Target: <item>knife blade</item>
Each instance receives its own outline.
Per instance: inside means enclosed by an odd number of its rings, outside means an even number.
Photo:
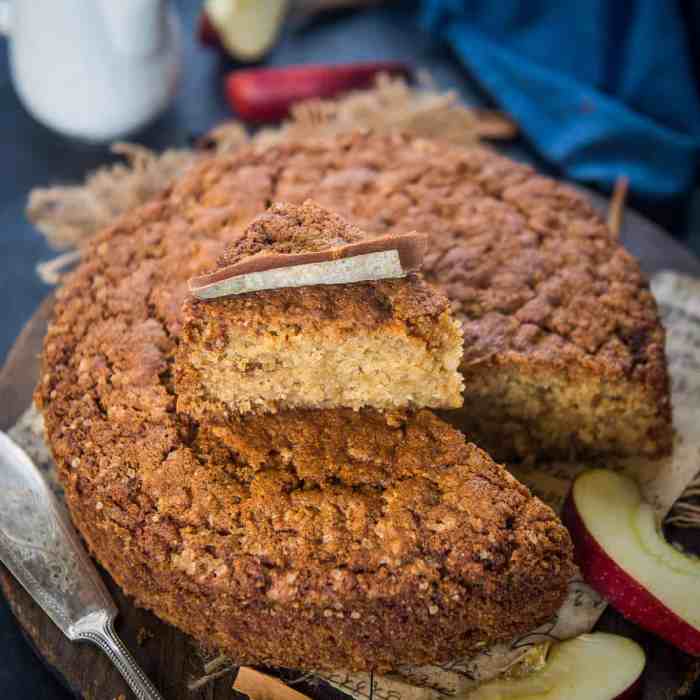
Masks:
[[[52,493],[39,470],[25,452],[0,430],[0,560],[60,629],[72,641],[89,641],[101,648],[110,658],[140,700],[163,700],[161,696],[145,675],[116,634],[113,626],[118,610],[72,525],[65,507]]]

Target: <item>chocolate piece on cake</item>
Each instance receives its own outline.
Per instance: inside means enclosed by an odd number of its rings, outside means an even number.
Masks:
[[[405,406],[455,408],[461,405],[462,378],[458,370],[462,351],[462,338],[458,322],[451,315],[446,297],[409,270],[419,266],[425,239],[417,234],[373,239],[338,216],[309,201],[301,205],[276,204],[258,218],[227,248],[216,271],[194,280],[190,288],[210,290],[226,294],[236,281],[249,280],[235,288],[248,289],[267,283],[257,274],[263,271],[279,273],[273,288],[206,300],[190,297],[185,303],[182,316],[183,330],[174,371],[179,410],[200,413],[207,410],[221,412],[220,400],[233,413],[268,412],[291,408],[372,407],[385,410]],[[299,286],[300,282],[309,281],[307,265],[342,264],[342,279],[360,278],[367,272],[366,257],[393,253],[402,279],[377,279],[349,284],[332,284],[339,279],[332,266],[324,268],[326,276],[312,275],[316,284]],[[381,258],[371,275],[394,272],[382,267]]]
[[[211,273],[190,279],[188,285],[194,296],[201,299],[213,299],[238,294],[275,289],[321,285],[335,285],[404,277],[410,272],[420,269],[427,244],[427,236],[415,233],[396,236],[387,236],[350,243],[341,238],[334,244],[323,237],[326,247],[319,251],[294,253],[261,253],[252,255],[234,264],[221,266]],[[290,207],[275,207],[277,213],[284,214]]]

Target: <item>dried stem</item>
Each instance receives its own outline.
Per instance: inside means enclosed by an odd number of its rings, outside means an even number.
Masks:
[[[629,181],[626,176],[621,176],[616,180],[612,197],[608,213],[608,227],[615,238],[619,237],[622,226],[624,215],[625,205],[628,189]]]
[[[209,674],[215,672],[221,668],[225,666],[232,669],[234,665],[230,659],[226,655],[222,654],[206,663],[204,666],[205,673]]]
[[[230,667],[224,668],[216,672],[207,674],[189,683],[187,687],[189,691],[195,691],[224,676],[232,672],[237,668],[233,664]]]
[[[675,503],[671,512],[666,520],[666,524],[670,524],[682,528],[700,528],[700,471],[687,486],[678,501]]]

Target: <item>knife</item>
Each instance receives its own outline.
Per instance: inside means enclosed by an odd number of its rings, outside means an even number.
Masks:
[[[115,632],[113,625],[117,609],[70,521],[66,510],[50,490],[41,473],[26,453],[0,430],[0,559],[31,596],[71,641],[90,641],[104,651],[122,675],[139,700],[163,700],[161,696],[143,672]]]

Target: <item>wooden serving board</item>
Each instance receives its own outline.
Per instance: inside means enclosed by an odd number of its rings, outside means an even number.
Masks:
[[[118,631],[145,671],[168,700],[222,700],[234,697],[232,673],[194,692],[188,691],[187,682],[202,675],[202,663],[195,646],[187,636],[160,621],[150,613],[137,607],[121,592],[108,575],[103,576],[119,608]],[[36,651],[75,695],[90,700],[110,700],[119,696],[132,697],[128,688],[106,657],[91,645],[70,643],[7,571],[0,565],[0,586],[25,635]],[[0,374],[0,429],[7,430],[30,404],[39,369],[38,356],[54,301],[50,295],[42,304],[17,339]],[[671,700],[684,690],[688,690],[700,672],[700,663],[628,623],[608,608],[598,628],[634,638],[645,647],[649,661],[645,675],[644,699]],[[656,226],[637,215],[628,212],[622,234],[626,247],[638,256],[646,273],[651,274],[662,269],[673,269],[700,277],[700,262]],[[313,686],[301,684],[294,687],[309,695],[326,700],[337,700],[345,696],[324,684]],[[700,554],[700,531],[681,531],[673,533],[673,537]],[[595,203],[604,208],[604,200],[594,197]]]

